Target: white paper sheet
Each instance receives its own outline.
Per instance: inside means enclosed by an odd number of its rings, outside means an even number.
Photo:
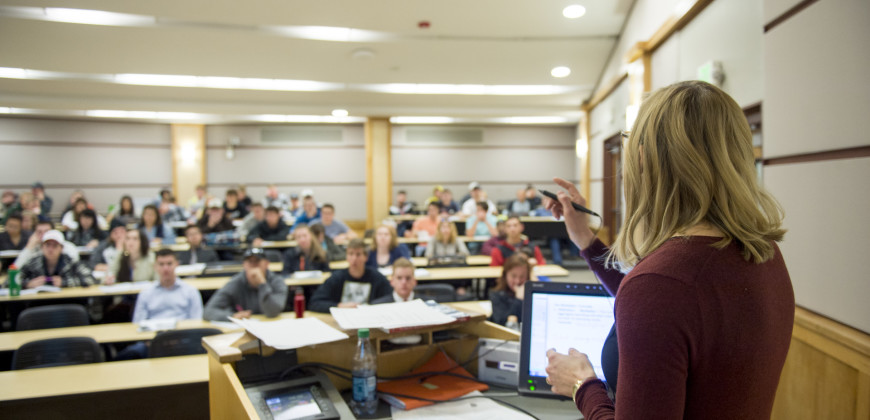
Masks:
[[[474,398],[472,399],[441,403],[409,410],[404,410],[391,406],[391,417],[396,420],[410,419],[464,420],[490,419],[507,420],[531,420],[532,418],[527,415],[486,398]],[[483,395],[478,391],[473,391],[463,397]]]
[[[151,319],[140,321],[138,325],[138,329],[141,333],[141,331],[159,331],[172,330],[176,329],[177,323],[177,319],[171,318],[166,318],[164,319]]]
[[[31,295],[39,293],[53,293],[60,292],[62,289],[59,287],[48,285],[44,285],[34,288],[20,290],[20,295],[24,296]],[[9,289],[7,288],[5,289],[0,289],[0,296],[9,296]]]
[[[100,286],[100,291],[107,293],[121,292],[132,291],[138,291],[143,289],[152,283],[145,281],[143,282],[133,282],[117,283],[112,285],[108,285]]]
[[[323,272],[319,270],[311,270],[307,271],[297,271],[293,273],[292,278],[297,279],[307,279],[320,278],[323,276]]]
[[[436,310],[431,308],[419,299],[409,302],[403,302],[377,305],[363,306],[356,308],[340,308],[336,307],[330,308],[330,312],[340,327],[346,330],[364,328],[382,328],[387,329],[411,327],[446,324],[455,321],[455,319]]]
[[[175,272],[176,276],[183,277],[192,276],[196,276],[201,275],[204,271],[206,267],[206,263],[199,263],[195,264],[180,265],[176,267]]]
[[[347,339],[348,335],[331,327],[317,318],[310,317],[298,319],[284,319],[273,321],[242,320],[233,318],[228,318],[233,322],[243,327],[249,332],[258,338],[265,344],[276,349],[282,350],[293,349],[318,344]]]

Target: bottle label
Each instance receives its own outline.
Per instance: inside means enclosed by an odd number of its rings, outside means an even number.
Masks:
[[[376,376],[372,375],[372,376],[363,377],[353,376],[352,381],[353,400],[359,402],[366,402],[375,400],[376,396],[376,385],[377,383]]]

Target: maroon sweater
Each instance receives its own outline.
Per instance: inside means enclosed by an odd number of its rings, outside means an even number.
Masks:
[[[604,267],[602,260],[608,249],[597,240],[582,253],[606,288],[616,292],[615,314],[619,357],[618,386],[614,402],[608,398],[604,384],[598,380],[589,380],[578,390],[577,406],[587,420],[610,419],[718,419],[769,418],[781,372],[790,343],[795,307],[792,285],[782,256],[777,246],[774,258],[762,264],[755,264],[744,260],[737,245],[733,243],[719,251],[711,246],[719,238],[703,237],[672,238],[640,262],[624,277],[617,271]]]

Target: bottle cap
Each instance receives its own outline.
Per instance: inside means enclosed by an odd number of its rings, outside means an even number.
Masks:
[[[358,338],[369,338],[369,329],[367,328],[362,328],[358,330]]]

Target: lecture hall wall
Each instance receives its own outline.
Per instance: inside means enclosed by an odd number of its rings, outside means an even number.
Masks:
[[[866,221],[866,209],[870,207],[870,195],[865,193],[870,175],[870,158],[867,149],[870,139],[862,123],[870,109],[870,89],[865,74],[870,62],[865,46],[870,44],[870,3],[860,0],[828,0],[815,2],[765,34],[762,27],[800,2],[796,0],[715,0],[702,13],[660,46],[651,56],[651,88],[656,89],[678,81],[696,79],[696,68],[709,60],[722,61],[726,77],[723,88],[743,107],[762,101],[763,156],[766,161],[762,175],[764,184],[785,208],[785,226],[789,231],[780,245],[791,273],[798,305],[865,332],[870,332],[870,307],[865,302],[870,293],[870,259],[866,258],[870,226]],[[629,100],[627,80],[590,112],[590,207],[600,212],[603,199],[603,179],[604,141],[625,128],[625,110]],[[638,0],[603,78],[603,84],[625,72],[624,56],[635,43],[647,40],[668,18],[658,10],[659,1]],[[810,161],[788,161],[783,158],[845,151],[854,156],[835,160],[810,156]]]
[[[169,126],[165,124],[16,118],[0,118],[0,156],[9,157],[0,168],[0,189],[25,190],[37,179],[48,185],[47,191],[55,200],[54,212],[59,212],[73,190],[82,187],[97,209],[103,212],[125,192],[142,201],[156,197],[158,189],[172,184]],[[276,183],[283,193],[310,188],[321,203],[330,202],[337,206],[339,218],[365,221],[366,212],[364,130],[362,124],[337,126],[294,126],[296,132],[307,130],[324,141],[265,141],[260,125],[215,125],[206,127],[207,155],[206,177],[212,193],[222,197],[227,188],[244,182],[253,198],[263,198],[268,183]],[[413,200],[423,202],[431,193],[432,186],[439,184],[452,189],[457,200],[466,193],[468,181],[480,181],[494,201],[513,198],[517,189],[530,182],[540,186],[556,175],[577,180],[574,146],[577,130],[573,127],[480,126],[462,128],[479,132],[479,141],[471,145],[447,140],[412,141],[407,137],[408,126],[394,126],[392,132],[393,153],[392,158],[394,190],[406,189]],[[236,137],[242,144],[235,148],[233,160],[226,157],[227,142]]]

